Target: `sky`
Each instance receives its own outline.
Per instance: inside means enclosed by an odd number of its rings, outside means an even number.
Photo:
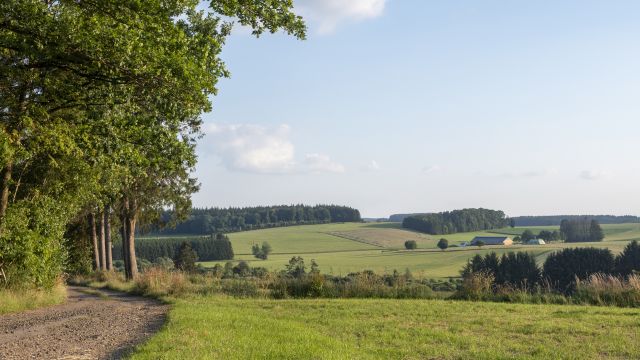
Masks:
[[[474,0],[294,0],[295,10],[307,20],[309,38],[303,42],[282,34],[264,35],[257,39],[245,29],[237,28],[221,53],[232,76],[219,82],[219,94],[213,98],[213,111],[203,115],[205,136],[198,143],[199,162],[195,174],[201,183],[201,190],[193,196],[194,207],[216,207],[291,204],[340,204],[356,207],[364,217],[385,217],[394,213],[427,212],[479,207],[503,210],[508,216],[566,214],[640,214],[640,66],[640,2],[573,0],[510,1]]]

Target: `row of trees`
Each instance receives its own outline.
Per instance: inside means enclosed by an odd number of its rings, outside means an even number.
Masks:
[[[358,210],[350,207],[333,205],[317,205],[313,206],[301,205],[282,205],[278,206],[249,207],[239,208],[194,208],[187,219],[170,228],[158,229],[150,229],[154,233],[175,235],[179,234],[208,234],[216,232],[230,232],[295,225],[340,222],[358,222],[362,220]],[[163,214],[162,219],[167,223],[174,217],[172,213],[168,211]]]
[[[564,220],[570,220],[586,218],[590,220],[595,220],[602,224],[636,223],[640,222],[640,217],[629,215],[620,216],[610,215],[554,215],[552,216],[522,216],[509,218],[513,221],[513,226],[525,227],[532,226],[558,226]]]
[[[293,14],[291,0],[260,1],[210,0],[208,12],[197,11],[198,1],[136,1],[132,2],[3,0],[0,4],[0,188],[0,285],[5,286],[24,285],[51,286],[65,267],[81,268],[76,261],[90,263],[92,255],[95,269],[109,269],[109,228],[120,228],[127,279],[137,275],[135,236],[138,226],[153,223],[164,209],[171,208],[174,222],[183,217],[191,207],[190,196],[199,187],[191,174],[196,162],[195,141],[201,134],[201,114],[211,110],[211,96],[216,94],[217,79],[230,75],[219,56],[234,20],[253,29],[254,35],[281,30],[303,39],[306,30],[301,18]],[[104,248],[101,235],[92,236],[95,223],[99,234],[105,233]]]
[[[182,244],[186,242],[198,255],[200,260],[204,261],[225,260],[230,260],[234,258],[234,253],[231,242],[226,235],[220,233],[208,237],[184,239],[176,238],[157,238],[139,239],[136,243],[136,255],[140,258],[150,261],[154,261],[159,258],[170,258],[175,259]],[[121,248],[117,247],[113,250],[115,259],[123,259]]]
[[[609,249],[587,248],[567,248],[549,255],[545,261],[543,267],[539,268],[532,254],[524,252],[510,253],[504,254],[500,257],[493,252],[483,256],[477,254],[466,264],[461,273],[464,278],[468,278],[470,275],[479,273],[491,275],[496,285],[505,285],[525,289],[532,289],[537,285],[545,283],[562,292],[570,292],[574,289],[577,279],[583,280],[594,274],[626,276],[640,270],[640,246],[636,240],[627,245],[621,254],[614,256]]]
[[[402,227],[431,234],[448,234],[462,232],[485,230],[504,227],[508,224],[504,212],[500,211],[478,208],[479,209],[470,209],[456,210],[448,212],[408,216],[403,220]]]

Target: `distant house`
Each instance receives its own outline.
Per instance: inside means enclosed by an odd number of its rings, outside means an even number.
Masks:
[[[547,243],[542,239],[531,239],[525,243],[528,245],[544,245]]]
[[[477,236],[469,243],[474,246],[480,241],[485,245],[502,245],[509,246],[513,244],[513,240],[509,237],[503,236],[494,237]]]

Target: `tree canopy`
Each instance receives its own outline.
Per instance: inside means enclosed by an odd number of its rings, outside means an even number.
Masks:
[[[165,208],[170,207],[177,218],[183,217],[190,206],[190,194],[197,190],[197,182],[191,175],[195,162],[195,140],[200,136],[201,114],[212,109],[211,97],[217,93],[218,78],[230,76],[219,55],[235,21],[252,28],[255,35],[282,30],[300,39],[305,38],[305,26],[301,18],[292,13],[292,0],[259,1],[255,0],[212,0],[207,12],[197,10],[198,0],[156,1],[77,1],[7,0],[0,3],[0,99],[0,268],[5,284],[51,285],[63,267],[68,252],[62,237],[71,223],[82,223],[85,214],[95,212],[105,204],[114,205],[123,229],[125,259],[129,261],[127,275],[132,278],[136,273],[134,239],[137,223],[151,222]]]

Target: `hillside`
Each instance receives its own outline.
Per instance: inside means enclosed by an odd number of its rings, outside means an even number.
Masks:
[[[493,236],[497,233],[511,235],[520,234],[526,229],[531,229],[535,234],[544,229],[558,229],[553,227],[521,227],[500,229],[482,232],[459,233],[440,236],[432,236],[402,229],[398,223],[346,223],[298,226],[260,230],[228,234],[236,253],[236,260],[244,260],[250,262],[252,266],[260,266],[276,270],[283,269],[293,255],[300,255],[308,261],[315,259],[323,272],[339,275],[367,269],[382,273],[408,269],[420,276],[438,278],[459,276],[459,271],[469,258],[478,253],[483,254],[494,251],[500,254],[509,251],[523,250],[533,252],[541,263],[551,252],[567,247],[587,246],[609,248],[615,253],[620,252],[629,241],[640,238],[640,224],[619,224],[603,225],[606,241],[594,243],[553,243],[541,246],[529,245],[471,247],[454,247],[463,242],[469,241],[476,236]],[[251,244],[261,244],[264,240],[272,244],[273,252],[267,261],[255,259],[250,253]],[[452,246],[444,252],[438,249],[435,244],[441,237],[447,238]],[[405,240],[416,240],[419,249],[412,251],[403,250]],[[218,262],[203,262],[204,266],[213,266]]]

